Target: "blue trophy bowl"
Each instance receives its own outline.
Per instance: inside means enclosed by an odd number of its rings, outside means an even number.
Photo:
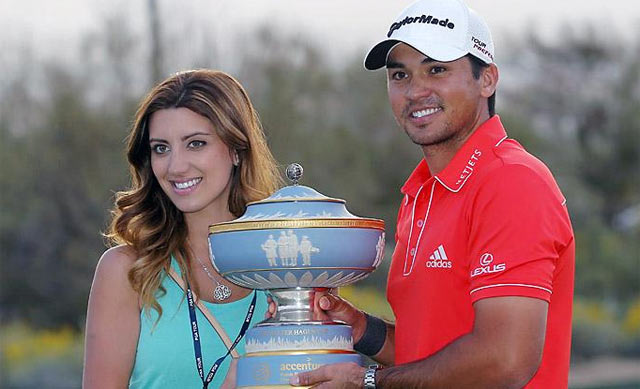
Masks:
[[[377,268],[384,255],[384,224],[382,220],[356,217],[347,211],[344,200],[329,198],[308,187],[295,185],[283,188],[267,199],[249,204],[244,215],[233,221],[210,226],[209,243],[211,261],[219,273],[228,280],[243,287],[256,289],[313,288],[332,288],[349,284],[364,278]]]

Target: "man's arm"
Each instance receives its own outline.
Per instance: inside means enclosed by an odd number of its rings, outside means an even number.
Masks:
[[[480,300],[474,304],[475,320],[472,332],[457,339],[432,356],[415,362],[391,367],[378,371],[376,375],[376,386],[380,388],[436,388],[447,387],[498,388],[519,388],[525,385],[534,375],[541,361],[545,335],[548,303],[542,300],[524,297],[496,297]],[[317,388],[356,387],[363,382],[364,368],[349,364],[338,364],[299,374],[298,385],[309,385],[321,383]],[[383,354],[392,342],[387,342],[381,352]]]
[[[314,318],[317,320],[337,320],[342,321],[352,327],[352,335],[354,344],[358,342],[367,330],[367,323],[365,313],[355,307],[347,301],[330,293],[330,291],[319,290],[315,292],[314,301]],[[389,366],[394,364],[395,354],[395,327],[393,323],[385,322],[386,332],[384,343],[380,351],[371,357],[382,365]],[[374,337],[379,334],[373,334]]]
[[[379,352],[370,357],[379,363],[385,366],[392,366],[395,362],[395,325],[391,323],[385,322],[386,326],[386,338],[383,346]]]

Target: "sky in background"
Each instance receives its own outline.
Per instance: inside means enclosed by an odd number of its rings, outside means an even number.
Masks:
[[[383,36],[392,20],[412,0],[235,0],[231,1],[211,0],[188,0],[180,1],[158,0],[166,28],[175,28],[175,24],[194,22],[214,25],[219,34],[233,34],[251,29],[255,25],[267,23],[276,25],[286,33],[301,33],[331,49],[334,56],[352,50],[361,50],[370,46]],[[107,16],[117,13],[128,15],[133,27],[143,34],[148,29],[145,11],[147,0],[116,0],[112,1],[84,0],[0,0],[0,45],[14,47],[26,44],[44,56],[63,56],[77,44],[80,36],[91,30]],[[607,1],[589,0],[467,0],[468,4],[484,17],[492,30],[499,58],[501,43],[532,26],[552,40],[562,24],[583,25],[585,21],[603,25],[603,32],[614,31],[623,36],[631,37],[640,35],[640,0],[611,0]]]

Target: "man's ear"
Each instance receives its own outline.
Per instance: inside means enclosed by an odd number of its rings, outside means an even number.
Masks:
[[[482,85],[481,96],[488,98],[494,94],[496,90],[499,77],[498,67],[494,64],[490,64],[489,66],[482,69],[481,79]]]

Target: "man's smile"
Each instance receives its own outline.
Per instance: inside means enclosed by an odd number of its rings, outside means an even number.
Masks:
[[[411,117],[416,118],[420,118],[431,115],[442,110],[443,109],[439,107],[435,107],[433,108],[428,108],[414,111],[410,113]]]

